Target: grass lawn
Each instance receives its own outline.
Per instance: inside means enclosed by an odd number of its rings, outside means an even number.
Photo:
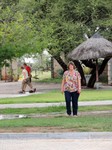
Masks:
[[[62,78],[46,78],[44,79],[40,79],[36,80],[36,82],[43,83],[59,83],[60,84],[62,80]],[[34,81],[35,81],[35,80],[34,79]]]
[[[99,113],[101,114],[92,114],[92,111],[101,111],[112,110],[112,105],[107,105],[109,106],[87,106],[79,107],[79,112],[87,112],[87,114],[85,115],[79,115],[77,118],[73,117],[67,117],[63,115],[62,115],[66,110],[64,106],[58,106],[39,108],[22,108],[10,109],[12,108],[6,109],[0,109],[0,114],[25,114],[30,116],[32,114],[40,114],[40,116],[44,114],[48,114],[49,115],[45,117],[31,118],[18,119],[4,120],[0,120],[0,132],[9,132],[7,131],[16,132],[22,132],[26,131],[27,133],[28,129],[31,132],[35,131],[36,132],[56,132],[54,131],[60,132],[64,131],[69,132],[74,132],[74,131],[78,132],[82,131],[99,132],[107,132],[111,131],[112,133],[112,114],[109,113],[105,114]],[[42,103],[46,102],[49,103],[60,102],[64,102],[64,97],[59,90],[54,90],[56,91],[51,91],[47,93],[31,95],[26,97],[10,98],[0,98],[0,104],[7,104],[26,103]],[[112,100],[112,90],[85,90],[87,89],[83,90],[80,96],[79,101],[86,101],[107,100]],[[44,72],[43,74],[41,73],[37,76],[40,78],[34,81],[40,82],[44,82],[51,83],[51,82],[56,83],[61,83],[61,79],[50,79],[50,72]],[[53,114],[54,113],[62,114],[58,116],[52,115],[50,118],[49,114]]]
[[[65,110],[65,106],[54,106],[50,107],[36,108],[14,108],[0,109],[0,114],[29,114],[27,115],[32,114],[43,114],[58,113],[65,113],[66,109]],[[112,110],[112,105],[109,105],[105,106],[99,106],[101,107],[97,106],[80,106],[79,108],[79,112],[86,112],[97,111],[101,111]]]
[[[52,78],[51,77],[51,71],[38,71],[38,76],[39,80],[48,79]]]
[[[8,129],[12,128],[17,130],[16,131],[21,128],[26,127],[24,128],[39,127],[39,128],[41,127],[45,129],[48,128],[54,128],[53,131],[54,132],[55,132],[55,128],[58,128],[61,133],[61,128],[66,129],[68,129],[68,131],[99,131],[99,132],[103,131],[108,132],[108,131],[112,131],[112,116],[111,116],[108,114],[105,115],[95,116],[81,116],[76,118],[72,117],[62,117],[44,118],[28,118],[24,119],[8,120],[1,120],[0,123],[0,129],[4,129],[4,130],[8,128]],[[22,129],[21,130],[22,132]]]
[[[25,97],[11,98],[0,98],[0,104],[6,104],[21,103],[41,103],[48,102],[46,103],[53,102],[51,103],[56,102],[64,102],[64,96],[60,91],[56,90],[55,91],[51,91],[46,93],[40,94],[36,94]],[[112,90],[82,90],[82,92],[79,98],[79,101],[89,101],[104,100],[112,100]]]
[[[83,106],[79,107],[79,112],[82,112],[82,115],[81,115],[76,118],[72,116],[71,117],[65,116],[64,117],[62,113],[66,114],[65,113],[66,110],[64,106],[50,107],[40,108],[14,109],[2,109],[0,110],[0,114],[25,114],[29,115],[34,114],[43,114],[47,115],[45,117],[31,118],[30,117],[23,119],[18,119],[4,120],[0,120],[0,132],[44,132],[78,132],[87,131],[92,132],[105,132],[112,131],[112,114],[109,113],[105,114],[100,113],[98,114],[93,114],[90,112],[95,111],[102,111],[111,110],[112,106],[110,105],[108,106]],[[57,116],[53,115],[50,117],[49,114],[56,113],[61,114],[62,115]],[[87,112],[87,114],[83,116],[83,112]]]
[[[32,114],[43,114],[47,115],[45,117],[31,118],[18,119],[4,120],[0,120],[0,132],[80,132],[84,131],[93,132],[107,132],[112,131],[112,114],[108,113],[107,114],[103,114],[101,113],[96,115],[91,113],[93,111],[102,111],[111,110],[112,106],[112,105],[107,105],[109,106],[83,106],[79,107],[79,112],[82,112],[82,115],[78,116],[77,118],[73,117],[69,117],[63,116],[62,112],[64,115],[66,110],[64,106],[56,106],[41,108],[24,108],[26,109],[21,108],[13,109],[0,109],[0,114],[26,114],[30,116]],[[50,117],[49,114],[54,114],[52,113],[57,113],[62,115],[57,116],[53,115]],[[83,116],[83,112],[87,112],[87,114]]]

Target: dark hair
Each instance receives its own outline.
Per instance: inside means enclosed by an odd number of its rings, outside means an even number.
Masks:
[[[25,64],[24,62],[23,65],[27,66],[26,62]]]
[[[24,69],[23,65],[22,67],[21,65],[21,69]]]
[[[76,67],[73,61],[69,61],[68,66],[67,64],[69,70],[69,66],[72,65],[75,69]]]

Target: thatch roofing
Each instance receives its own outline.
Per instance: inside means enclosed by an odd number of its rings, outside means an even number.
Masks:
[[[89,39],[85,41],[76,48],[71,52],[68,54],[68,58],[72,59],[73,60],[82,60],[93,59],[104,58],[110,56],[108,57],[112,57],[112,42],[109,41],[102,37],[98,34],[95,34],[94,36]]]

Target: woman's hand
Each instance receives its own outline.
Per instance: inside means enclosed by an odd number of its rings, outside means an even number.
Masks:
[[[79,88],[77,92],[78,92],[79,95],[81,92],[81,88]]]
[[[26,82],[26,79],[23,79],[23,82]]]
[[[61,88],[61,92],[63,95],[64,91],[64,88]]]

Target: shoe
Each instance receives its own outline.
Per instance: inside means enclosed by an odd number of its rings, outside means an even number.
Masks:
[[[20,91],[19,94],[25,94],[25,91]]]
[[[72,115],[70,114],[66,114],[67,117],[70,117]]]
[[[34,88],[34,92],[36,92],[36,88]]]
[[[30,90],[29,93],[33,93],[36,92],[36,88],[33,89],[35,90]]]
[[[30,90],[29,93],[34,93],[34,91],[32,90]]]
[[[73,115],[73,117],[79,117],[77,115]]]

